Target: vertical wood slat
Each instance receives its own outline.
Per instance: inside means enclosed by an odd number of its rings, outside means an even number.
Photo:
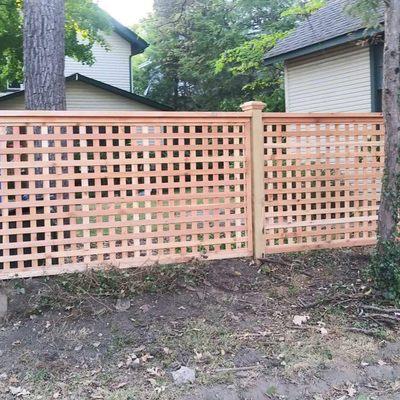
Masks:
[[[0,116],[0,174],[1,192],[0,279],[55,274],[111,264],[123,268],[156,263],[181,262],[199,257],[211,259],[252,256],[250,195],[249,116],[245,113],[129,113],[117,116],[105,114],[23,112]]]

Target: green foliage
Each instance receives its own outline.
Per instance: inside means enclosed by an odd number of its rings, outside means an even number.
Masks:
[[[260,68],[260,60],[264,56],[266,51],[274,46],[278,40],[283,38],[287,33],[282,32],[278,32],[273,34],[263,35],[256,39],[245,42],[242,46],[228,50],[222,54],[215,64],[215,69],[217,73],[222,72],[225,66],[228,64],[234,63],[237,59],[241,59],[243,61],[239,64],[234,64],[230,70],[235,74],[242,74],[254,68]]]
[[[306,2],[300,2],[296,4],[292,7],[288,9],[281,14],[282,17],[295,17],[296,19],[299,17],[307,17],[325,5],[326,1],[324,0],[310,0]]]
[[[153,16],[142,24],[143,35],[151,45],[146,54],[146,66],[133,71],[135,91],[139,92],[149,84],[149,95],[155,99],[170,104],[176,108],[185,110],[231,108],[235,102],[233,98],[238,97],[242,84],[238,79],[233,79],[232,75],[228,73],[214,75],[214,60],[227,48],[240,43],[242,34],[235,17],[236,13],[232,11],[232,4],[225,0],[195,0],[184,2],[178,0],[165,2],[160,1],[155,4],[155,12]]]
[[[86,64],[91,64],[95,61],[93,57],[92,50],[94,44],[98,43],[103,46],[108,47],[103,35],[111,30],[111,27],[108,15],[94,4],[92,0],[66,0],[66,55]],[[5,88],[6,82],[21,81],[23,77],[23,57],[22,14],[23,0],[1,0],[0,7],[0,90]]]
[[[66,0],[66,55],[67,55],[85,64],[93,64],[95,60],[92,53],[93,46],[97,43],[108,49],[107,43],[103,35],[111,32],[111,23],[107,14],[93,3],[93,0]]]
[[[393,300],[400,300],[400,242],[397,241],[379,242],[379,251],[377,250],[372,259],[370,269],[371,275],[378,288],[382,290],[387,298]]]
[[[22,79],[22,38],[21,17],[19,12],[21,4],[15,0],[2,0],[0,3],[0,83],[0,91],[8,80],[13,81]]]
[[[272,68],[267,68],[263,67],[263,59],[266,52],[274,46],[278,40],[286,36],[286,32],[277,32],[277,33],[262,35],[258,38],[246,42],[241,46],[225,51],[215,63],[215,70],[217,74],[222,73],[226,67],[233,76],[250,76],[249,83],[244,84],[242,91],[248,93],[248,97],[254,100],[263,100],[267,105],[267,110],[272,111],[284,111],[284,102],[283,81],[282,67]]]
[[[264,54],[289,32],[301,18],[322,4],[322,0],[308,0],[302,8],[303,1],[291,0],[195,0],[157,0],[155,4],[154,14],[140,25],[141,33],[151,44],[144,57],[136,60],[133,73],[135,90],[182,110],[237,110],[242,103],[249,100],[260,100],[266,102],[268,110],[274,111],[284,110],[283,73],[282,66],[274,67],[264,67],[263,62]],[[291,8],[293,5],[301,10],[301,15]],[[286,12],[287,16],[281,17]]]
[[[281,13],[275,24],[273,33],[261,34],[252,39],[245,42],[238,47],[225,51],[216,62],[216,72],[219,73],[226,68],[235,76],[247,75],[251,77],[250,82],[243,86],[243,90],[247,91],[253,99],[265,101],[267,111],[284,111],[283,66],[279,65],[272,67],[266,67],[263,63],[266,52],[276,45],[277,41],[287,36],[298,21],[300,21],[323,6],[325,2],[324,0],[309,0],[305,2],[295,2],[292,7],[288,8]]]
[[[348,14],[359,17],[366,23],[366,28],[377,28],[380,24],[380,15],[379,10],[382,5],[382,0],[355,0],[357,1],[350,3],[347,7]]]
[[[171,105],[179,110],[238,110],[243,101],[260,100],[265,102],[269,111],[284,111],[283,66],[266,67],[263,62],[264,55],[300,21],[323,4],[322,0],[220,0],[155,0],[155,12],[137,28],[151,45],[144,55],[135,59],[133,70],[134,90]]]

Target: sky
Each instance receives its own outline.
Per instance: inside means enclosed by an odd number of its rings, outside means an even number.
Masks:
[[[129,26],[139,21],[141,18],[146,16],[152,10],[153,4],[153,0],[97,0],[97,3],[106,11],[112,16],[124,25]]]

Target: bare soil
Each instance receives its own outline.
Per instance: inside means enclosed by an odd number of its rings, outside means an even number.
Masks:
[[[245,259],[193,263],[179,266],[157,266],[147,270],[93,272],[58,277],[12,281],[5,283],[10,297],[9,318],[0,325],[0,398],[83,400],[90,399],[125,400],[263,400],[267,399],[344,400],[400,399],[400,338],[397,324],[368,317],[364,304],[385,306],[371,289],[364,273],[369,260],[369,249],[311,253],[270,257],[261,264]],[[196,371],[196,382],[179,387],[174,384],[171,372],[184,365]],[[294,318],[304,321],[299,325],[294,324]]]

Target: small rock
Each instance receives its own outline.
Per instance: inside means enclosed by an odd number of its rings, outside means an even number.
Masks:
[[[293,324],[299,326],[303,325],[302,324],[307,322],[310,318],[310,316],[306,315],[297,315],[293,317]]]
[[[145,304],[141,306],[140,309],[143,313],[147,313],[151,308],[151,306],[147,304]]]
[[[194,383],[196,378],[195,370],[189,368],[184,366],[182,366],[179,370],[175,371],[172,372],[172,376],[175,384],[177,385],[181,385],[189,383]]]
[[[132,360],[134,361],[130,364],[130,368],[135,369],[139,368],[140,364],[140,359],[136,358],[138,359]]]
[[[116,303],[115,307],[117,311],[122,312],[129,310],[130,306],[131,308],[131,303],[129,299],[118,299]]]
[[[10,393],[14,396],[18,397],[22,397],[29,396],[30,392],[20,387],[16,387],[10,386],[9,389]]]

